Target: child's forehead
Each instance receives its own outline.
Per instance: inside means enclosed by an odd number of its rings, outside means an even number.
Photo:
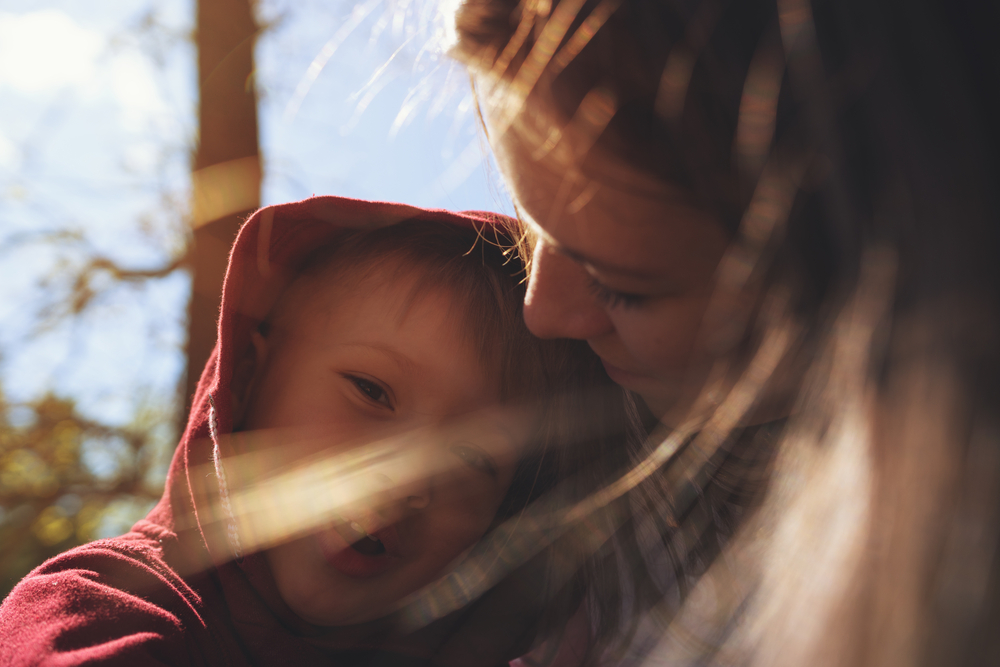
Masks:
[[[470,319],[462,316],[464,301],[455,287],[434,274],[429,268],[412,261],[386,259],[381,261],[352,262],[340,265],[312,276],[305,276],[293,286],[290,301],[287,306],[291,317],[303,324],[307,321],[323,324],[331,317],[349,315],[350,311],[364,310],[369,314],[399,324],[416,312],[428,310],[420,307],[432,301],[440,306],[435,313],[441,320],[441,324],[463,329],[472,328]]]
[[[298,339],[308,340],[310,347],[318,351],[344,342],[344,334],[362,346],[369,341],[386,354],[394,349],[414,355],[424,352],[428,357],[437,352],[445,352],[457,363],[473,365],[493,382],[500,384],[499,359],[496,354],[483,354],[484,340],[488,335],[472,314],[476,309],[468,296],[455,286],[419,266],[385,262],[308,276],[290,289],[272,325],[281,332],[280,340],[288,342]]]

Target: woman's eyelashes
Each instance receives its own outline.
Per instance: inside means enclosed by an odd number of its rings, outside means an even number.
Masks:
[[[382,405],[393,411],[394,407],[388,391],[379,383],[371,379],[349,374],[343,374],[343,377],[352,383],[366,400]]]
[[[498,476],[498,471],[494,462],[486,455],[476,448],[468,445],[456,444],[451,447],[451,451],[464,463],[469,466],[478,471],[488,475],[496,479]]]
[[[606,308],[615,308],[619,306],[627,308],[639,306],[646,302],[650,298],[646,295],[622,292],[614,290],[604,285],[591,276],[589,279],[589,286],[592,293]]]

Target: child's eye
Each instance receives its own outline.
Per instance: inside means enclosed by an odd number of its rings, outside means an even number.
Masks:
[[[380,384],[372,380],[357,376],[345,374],[344,377],[353,383],[362,394],[367,398],[372,401],[393,409],[388,393]]]
[[[606,307],[611,308],[622,306],[627,308],[641,305],[649,298],[645,295],[621,292],[613,290],[602,284],[592,277],[590,277],[590,287],[591,291]]]
[[[457,444],[451,447],[451,451],[467,465],[496,479],[498,474],[496,467],[491,459],[477,449],[466,445]]]

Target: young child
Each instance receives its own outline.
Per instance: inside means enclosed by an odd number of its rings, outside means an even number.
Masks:
[[[552,485],[555,477],[539,442],[547,395],[592,376],[590,355],[570,354],[564,344],[535,340],[521,320],[522,265],[500,249],[510,239],[499,216],[421,210],[399,205],[319,197],[260,210],[245,224],[235,244],[223,291],[218,344],[201,378],[186,431],[176,452],[162,500],[129,534],[81,546],[40,566],[22,581],[0,607],[0,665],[55,664],[283,665],[336,664],[503,664],[529,650],[542,609],[538,568],[511,577],[472,605],[403,637],[393,616],[403,599],[443,576],[490,530]]]

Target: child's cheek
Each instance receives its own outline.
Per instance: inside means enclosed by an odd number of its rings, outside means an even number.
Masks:
[[[454,557],[481,539],[490,525],[502,499],[502,494],[490,489],[487,493],[481,481],[477,493],[474,484],[444,487],[436,486],[434,497],[423,518],[427,529],[426,545],[435,551],[446,550]]]

